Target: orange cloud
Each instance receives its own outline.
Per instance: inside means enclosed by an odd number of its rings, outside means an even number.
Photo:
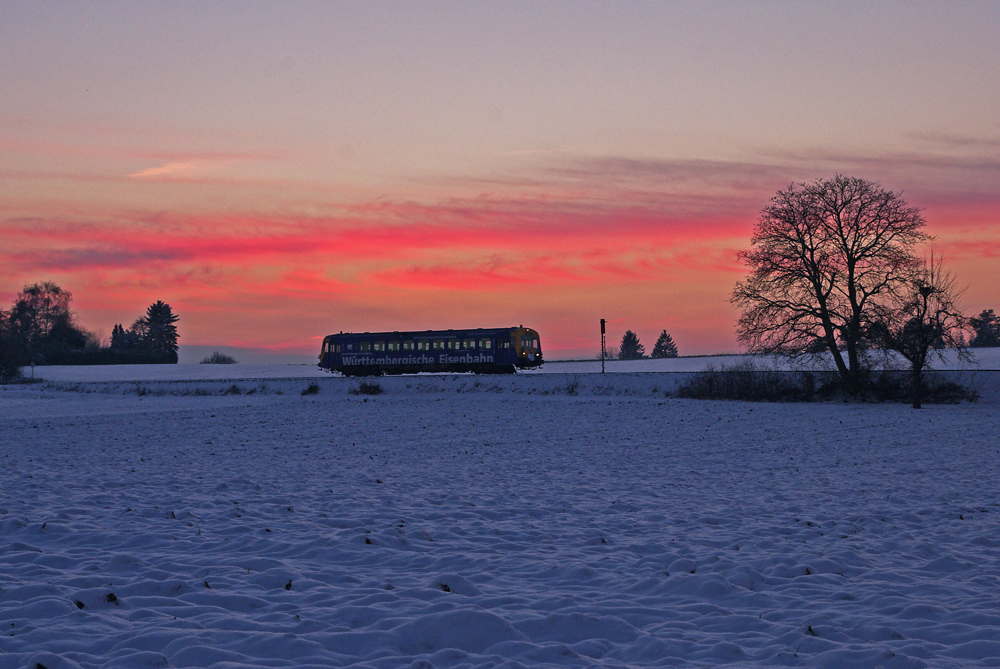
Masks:
[[[127,176],[134,178],[167,177],[182,176],[191,174],[196,172],[203,168],[194,162],[178,162],[170,162],[158,167],[147,168],[135,173],[130,174]]]

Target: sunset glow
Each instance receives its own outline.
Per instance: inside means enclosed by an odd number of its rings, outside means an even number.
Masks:
[[[608,318],[611,341],[632,328],[649,348],[662,328],[671,332],[683,355],[737,351],[729,294],[743,272],[735,253],[747,246],[757,214],[778,188],[840,173],[877,180],[923,210],[935,248],[967,288],[963,301],[969,311],[1000,307],[1000,64],[994,42],[1000,7],[907,3],[894,10],[847,3],[841,12],[800,5],[645,5],[505,4],[482,5],[260,4],[70,6],[23,3],[0,8],[0,93],[0,300],[6,309],[23,285],[50,279],[72,292],[83,327],[97,331],[130,321],[155,300],[167,301],[178,315],[182,345],[226,345],[314,353],[318,337],[334,331],[529,326],[539,330],[549,357],[593,356],[600,347],[598,319]]]

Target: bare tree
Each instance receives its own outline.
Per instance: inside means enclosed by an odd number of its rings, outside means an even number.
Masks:
[[[731,302],[743,311],[738,324],[738,338],[751,352],[802,354],[829,351],[848,393],[860,392],[865,337],[881,304],[890,301],[897,290],[902,287],[919,263],[912,251],[914,245],[928,238],[921,230],[925,223],[918,209],[909,206],[897,193],[882,189],[877,182],[837,175],[831,179],[793,185],[777,193],[762,211],[751,240],[752,248],[739,254],[751,271],[746,280],[736,284]]]
[[[955,277],[943,269],[941,260],[932,255],[911,276],[902,290],[897,293],[896,304],[884,312],[878,322],[872,326],[873,339],[887,349],[898,352],[911,364],[912,408],[920,409],[924,382],[924,373],[933,357],[942,358],[944,348],[958,349],[960,356],[969,360],[963,330],[968,324],[958,304],[961,293],[956,287]]]

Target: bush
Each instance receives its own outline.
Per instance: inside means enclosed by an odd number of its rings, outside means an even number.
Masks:
[[[15,361],[0,357],[0,384],[14,383],[20,381],[22,377],[21,367]]]
[[[383,393],[383,389],[379,383],[374,381],[372,382],[362,382],[356,387],[351,387],[348,392],[353,395],[379,395]]]
[[[320,388],[316,383],[312,383],[303,389],[301,394],[304,396],[311,395],[315,395],[319,393]]]
[[[913,397],[912,376],[911,372],[893,371],[883,371],[869,378],[866,388],[865,398],[879,402],[911,402]],[[965,401],[975,401],[979,398],[977,392],[940,374],[926,373],[923,378],[921,397],[922,402],[928,404],[955,404]]]
[[[846,395],[840,377],[834,372],[786,372],[758,367],[750,360],[729,367],[711,368],[695,374],[678,388],[676,395],[682,398],[782,402],[800,402],[827,401],[838,398],[859,401],[909,403],[912,398],[911,375],[907,372],[889,370],[866,374],[862,380],[862,389],[859,395]],[[941,375],[925,375],[923,401],[930,404],[958,403],[962,401],[977,401],[978,393]]]
[[[829,383],[834,382],[833,375],[822,375],[830,377],[828,382],[817,388],[817,373],[782,372],[759,367],[749,359],[729,367],[723,366],[719,369],[709,366],[706,370],[695,374],[678,388],[677,397],[697,399],[721,399],[751,401],[814,401],[822,396],[829,395]]]
[[[234,358],[215,350],[215,352],[201,360],[200,364],[237,364],[238,361]]]

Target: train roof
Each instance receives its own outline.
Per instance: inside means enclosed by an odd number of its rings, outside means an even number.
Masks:
[[[333,337],[382,336],[386,337],[395,336],[436,337],[444,338],[472,334],[480,334],[487,335],[491,334],[508,333],[520,329],[535,330],[521,327],[488,328],[409,331],[363,332],[346,332],[334,333],[326,336]]]

